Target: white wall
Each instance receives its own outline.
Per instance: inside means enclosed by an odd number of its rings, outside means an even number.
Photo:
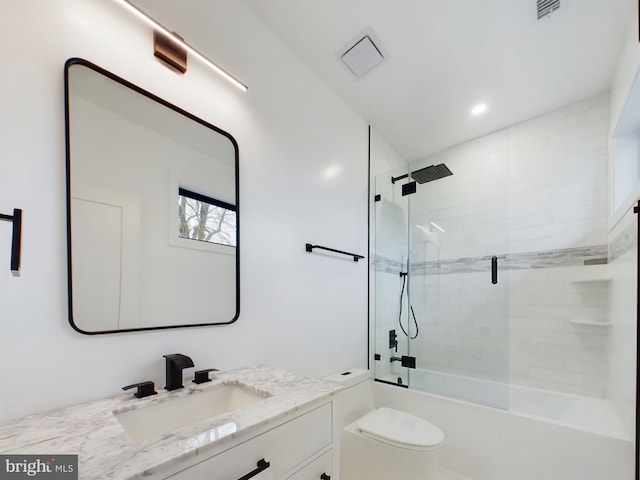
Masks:
[[[371,178],[373,183],[375,180],[376,175],[406,164],[407,160],[400,156],[397,151],[393,148],[375,128],[371,128],[370,143]]]
[[[637,343],[637,319],[636,315],[637,303],[636,293],[637,283],[637,217],[630,209],[627,214],[610,233],[612,260],[609,266],[609,291],[608,316],[612,323],[609,350],[610,354],[608,366],[608,396],[618,416],[632,434],[636,411],[636,371],[633,367],[636,361]]]
[[[193,60],[185,77],[168,70],[151,55],[151,32],[114,2],[95,0],[3,0],[0,18],[0,40],[11,47],[2,54],[6,67],[0,77],[1,102],[0,213],[24,210],[22,276],[12,277],[9,270],[10,225],[0,224],[0,360],[1,368],[0,417],[9,418],[118,393],[123,385],[150,378],[163,386],[163,354],[179,352],[191,355],[197,367],[227,369],[260,362],[310,375],[324,375],[345,367],[366,365],[366,333],[367,263],[304,252],[304,243],[311,242],[365,254],[367,249],[367,125],[320,81],[241,2],[216,2],[216,16],[200,18],[201,23],[182,28],[179,11],[169,26],[196,44],[205,31],[214,41],[200,48],[249,85],[247,94],[239,91]],[[83,337],[67,324],[64,138],[63,117],[63,65],[67,57],[84,57],[233,134],[240,146],[241,278],[241,311],[239,321],[228,326]],[[182,3],[182,8],[199,8],[199,2]],[[167,3],[161,7],[169,10],[176,5]]]

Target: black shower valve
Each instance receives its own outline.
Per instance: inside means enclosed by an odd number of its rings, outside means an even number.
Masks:
[[[395,329],[391,329],[393,330],[389,330],[389,349],[395,349],[397,352],[398,343],[397,339],[397,335]]]

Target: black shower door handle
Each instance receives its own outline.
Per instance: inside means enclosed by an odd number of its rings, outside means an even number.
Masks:
[[[491,259],[491,283],[495,285],[496,284],[498,283],[498,271],[497,264],[498,258],[494,255]]]

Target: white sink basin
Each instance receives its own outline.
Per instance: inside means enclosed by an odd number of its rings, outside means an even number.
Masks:
[[[229,413],[241,407],[251,404],[269,397],[269,394],[257,392],[241,384],[227,384],[205,390],[194,390],[189,394],[176,397],[144,407],[113,413],[133,440],[141,441],[172,432],[178,429],[225,413]]]

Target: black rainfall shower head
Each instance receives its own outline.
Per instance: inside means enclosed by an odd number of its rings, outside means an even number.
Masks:
[[[420,184],[426,183],[431,181],[440,179],[453,174],[446,165],[443,163],[438,165],[432,165],[415,171],[411,173],[411,177]]]

